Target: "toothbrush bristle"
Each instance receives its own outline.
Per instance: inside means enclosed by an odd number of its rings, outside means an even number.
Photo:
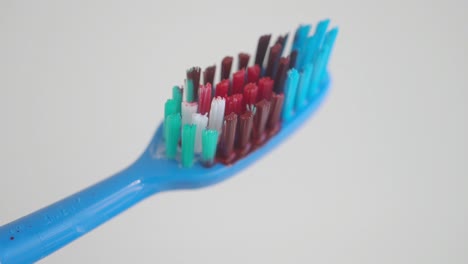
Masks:
[[[247,68],[250,59],[250,55],[247,53],[239,53],[238,56],[238,70],[244,69]]]
[[[255,61],[255,65],[259,65],[260,68],[263,68],[263,64],[266,53],[270,42],[271,36],[272,35],[264,35],[259,38],[259,40],[257,46]]]
[[[327,66],[338,32],[337,27],[327,31],[329,20],[321,20],[311,36],[311,25],[300,25],[295,32],[289,53],[283,55],[289,37],[288,33],[277,37],[270,47],[271,35],[264,35],[259,38],[253,66],[249,66],[250,54],[242,52],[237,55],[237,70],[231,75],[234,57],[228,55],[222,59],[220,69],[220,80],[215,86],[216,65],[206,67],[203,73],[203,82],[200,83],[201,71],[200,67],[192,67],[186,73],[185,87],[174,86],[172,90],[172,98],[165,103],[163,137],[165,141],[167,158],[175,159],[180,152],[182,167],[191,167],[196,159],[204,166],[209,167],[217,163],[232,164],[263,145],[281,129],[282,124],[289,122],[309,104],[314,100],[327,76]]]
[[[232,65],[233,61],[233,57],[229,56],[225,56],[227,57],[224,57],[221,63],[221,80],[229,79],[231,72]]]

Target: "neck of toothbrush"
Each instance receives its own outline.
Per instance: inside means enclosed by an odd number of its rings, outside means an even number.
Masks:
[[[282,56],[289,34],[278,37],[269,49],[271,35],[264,35],[259,38],[254,62],[249,66],[250,55],[246,53],[239,53],[237,71],[231,75],[233,57],[227,56],[221,61],[220,82],[213,86],[217,66],[208,66],[203,72],[203,83],[200,83],[201,70],[198,66],[188,69],[184,87],[174,86],[172,92],[172,98],[165,102],[164,121],[165,156],[169,159],[180,160],[182,167],[191,167],[197,159],[203,165],[209,167],[216,163],[231,164],[258,148],[281,129],[281,124],[290,120],[311,101],[318,92],[320,83],[326,78],[327,65],[338,31],[337,27],[327,31],[329,20],[323,20],[318,23],[312,35],[310,25],[300,25],[295,33],[290,54]],[[268,60],[264,62],[268,50]]]

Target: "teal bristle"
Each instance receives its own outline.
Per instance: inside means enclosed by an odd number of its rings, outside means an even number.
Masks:
[[[309,86],[313,70],[313,64],[311,63],[307,65],[306,65],[304,69],[300,75],[300,79],[297,92],[295,104],[295,109],[299,110],[306,106],[309,92]]]
[[[292,47],[292,51],[297,50],[298,50],[300,53],[303,48],[305,44],[305,42],[307,38],[311,28],[311,25],[300,25],[296,31]]]
[[[178,103],[174,100],[172,99],[168,99],[165,104],[164,115],[164,122],[165,122],[167,117],[172,114],[176,114],[177,112],[177,107]],[[166,135],[164,132],[164,137],[166,137]]]
[[[202,160],[203,164],[208,165],[208,166],[213,164],[216,153],[218,139],[219,135],[217,130],[213,130],[205,129],[202,133]]]
[[[188,79],[186,81],[185,93],[186,95],[186,101],[189,102],[193,102],[194,100],[194,85],[192,80]]]
[[[164,130],[166,135],[165,141],[166,147],[166,156],[171,159],[176,157],[177,152],[177,148],[180,137],[181,131],[181,117],[179,113],[175,113],[177,114],[172,114],[166,117]]]
[[[194,162],[194,151],[195,143],[196,129],[196,125],[187,124],[183,126],[182,133],[182,154],[181,158],[182,166],[188,168],[192,166]]]
[[[285,100],[283,108],[283,112],[282,116],[284,121],[288,122],[293,115],[294,111],[294,106],[296,94],[299,78],[299,74],[297,70],[293,68],[293,69],[289,70],[287,74],[287,78],[285,86]]]
[[[172,90],[172,99],[176,101],[177,103],[177,107],[176,111],[177,113],[181,113],[181,105],[183,98],[182,89],[178,86],[174,86]]]

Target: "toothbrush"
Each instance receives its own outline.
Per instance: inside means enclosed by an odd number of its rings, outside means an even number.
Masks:
[[[207,67],[203,72],[198,66],[188,70],[184,88],[177,86],[173,87],[172,96],[164,105],[164,119],[143,154],[130,166],[113,176],[55,203],[0,227],[0,264],[29,263],[38,261],[100,225],[143,199],[159,192],[206,187],[225,180],[252,164],[282,142],[312,115],[327,95],[330,83],[327,66],[338,31],[337,27],[328,31],[329,19],[318,22],[312,34],[310,25],[300,25],[295,33],[290,54],[282,56],[289,34],[279,36],[269,49],[271,35],[263,35],[259,40],[255,57],[249,67],[250,54],[239,53],[237,71],[231,75],[233,57],[226,57],[221,61],[220,80],[215,86],[216,66]]]

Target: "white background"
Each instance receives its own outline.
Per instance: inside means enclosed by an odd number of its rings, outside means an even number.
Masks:
[[[296,28],[299,23],[312,23],[327,17],[341,29],[330,67],[333,79],[332,91],[323,107],[288,142],[247,170],[224,183],[202,190],[160,194],[150,198],[42,261],[46,263],[424,263],[468,263],[468,26],[466,1],[244,1],[97,1],[0,1],[0,224],[4,224],[77,191],[116,172],[132,162],[145,147],[163,115],[163,103],[170,95],[172,85],[181,83],[188,67],[195,65],[204,67],[240,51],[254,52],[258,36],[265,33],[279,34]]]

